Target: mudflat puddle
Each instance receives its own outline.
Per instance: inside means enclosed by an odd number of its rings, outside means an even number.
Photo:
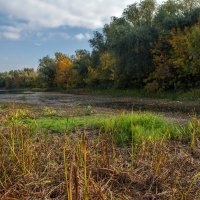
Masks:
[[[80,98],[79,98],[75,95],[64,94],[56,93],[38,92],[20,92],[10,93],[6,92],[2,91],[4,92],[0,92],[0,102],[9,102],[22,103],[38,105],[49,105],[62,106],[60,105],[72,106],[78,104],[82,103],[81,102]]]
[[[142,110],[158,111],[183,112],[190,112],[194,109],[198,114],[200,111],[200,104],[192,102],[187,102],[171,101],[163,99],[142,99],[131,97],[115,97],[107,96],[91,95],[89,94],[85,95],[71,94],[55,92],[37,92],[25,91],[15,92],[17,91],[11,93],[6,91],[0,91],[0,102],[9,102],[22,103],[38,105],[55,106],[70,106],[68,107],[74,106],[89,105],[101,107],[108,107],[117,109]]]
[[[183,123],[188,121],[188,117],[191,112],[195,110],[196,114],[200,114],[200,105],[196,103],[188,103],[172,101],[160,99],[140,99],[132,97],[118,97],[89,95],[83,95],[71,94],[55,92],[38,92],[24,91],[12,92],[4,91],[0,90],[0,103],[15,103],[45,106],[67,107],[72,110],[74,106],[86,106],[90,105],[95,107],[104,108],[110,108],[114,110],[141,111],[151,111],[156,113],[160,113],[168,117],[168,118],[172,118],[173,121],[177,121]]]

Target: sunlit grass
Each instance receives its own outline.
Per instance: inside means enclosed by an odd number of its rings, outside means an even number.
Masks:
[[[103,126],[104,130],[108,133],[111,133],[116,143],[122,145],[128,145],[132,143],[130,142],[141,143],[142,140],[146,138],[150,138],[154,140],[158,140],[160,139],[165,135],[170,139],[180,138],[182,137],[184,133],[183,131],[184,129],[177,125],[163,117],[162,116],[150,113],[133,113],[129,114],[123,114],[104,121]]]
[[[68,131],[69,132],[79,128],[86,128],[90,127],[97,128],[101,126],[106,117],[104,116],[86,116],[84,117],[51,117],[47,118],[29,119],[31,118],[25,119],[24,118],[23,123],[31,127],[35,130],[39,130],[43,129],[44,132],[44,130],[51,131],[57,133]]]
[[[189,137],[188,130],[191,126],[180,126],[176,124],[164,117],[160,115],[152,113],[146,112],[139,112],[125,113],[114,115],[113,114],[107,115],[102,115],[94,114],[82,116],[69,116],[63,115],[56,111],[49,108],[46,108],[44,113],[33,115],[29,109],[16,109],[9,114],[6,125],[23,125],[30,128],[34,133],[39,133],[43,134],[48,133],[61,133],[61,134],[65,132],[69,133],[74,132],[78,129],[86,129],[88,128],[99,129],[102,134],[112,135],[114,142],[120,145],[129,145],[134,142],[135,143],[141,143],[142,140],[146,138],[150,138],[153,140],[159,140],[164,136],[170,139],[184,139]]]
[[[68,133],[76,131],[78,129],[86,129],[88,128],[99,129],[101,133],[111,135],[114,140],[114,142],[120,145],[129,145],[134,142],[135,143],[141,143],[142,139],[150,138],[153,140],[158,140],[163,137],[167,137],[169,139],[187,139],[191,137],[190,131],[191,127],[191,123],[186,126],[180,126],[176,124],[164,117],[160,115],[147,112],[138,112],[126,113],[115,115],[103,115],[93,114],[81,116],[67,116],[62,114],[56,110],[45,106],[41,113],[34,114],[27,108],[18,108],[10,109],[9,114],[6,114],[4,118],[6,122],[4,126],[15,125],[21,125],[25,126],[29,128],[35,133],[39,133],[43,134],[48,133],[61,133],[66,132]],[[194,135],[193,138],[193,144],[194,142]]]
[[[150,138],[154,140],[159,140],[165,135],[169,139],[180,139],[186,136],[186,128],[178,125],[168,120],[162,116],[146,112],[147,113],[139,113],[135,112],[137,113],[121,114],[116,116],[102,115],[91,116],[79,117],[50,117],[34,119],[24,119],[23,123],[27,125],[37,132],[47,132],[62,133],[66,131],[71,132],[81,128],[85,129],[89,128],[100,129],[102,134],[111,134],[115,142],[120,145],[130,145],[134,141],[135,143],[139,143],[145,138]]]

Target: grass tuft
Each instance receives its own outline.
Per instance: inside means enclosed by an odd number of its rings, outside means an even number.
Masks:
[[[130,145],[131,143],[132,142],[137,143],[141,143],[142,140],[146,138],[150,138],[154,140],[158,140],[162,139],[164,135],[168,134],[168,138],[173,139],[181,137],[181,131],[180,126],[177,125],[169,121],[165,118],[159,115],[154,114],[150,113],[133,113],[129,114],[123,114],[119,116],[113,117],[104,121],[103,126],[104,130],[112,134],[115,142],[119,145]]]

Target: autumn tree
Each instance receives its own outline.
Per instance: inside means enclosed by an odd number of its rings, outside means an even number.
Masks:
[[[185,28],[184,31],[183,31],[179,29],[172,32],[172,37],[170,41],[172,48],[171,58],[171,62],[174,66],[174,67],[180,71],[179,75],[182,79],[178,82],[180,88],[181,87],[189,88],[193,87],[200,86],[200,79],[199,81],[200,73],[200,23],[189,28]]]
[[[170,42],[170,36],[166,34],[167,35],[162,35],[157,42],[152,50],[154,69],[154,71],[143,81],[147,84],[145,88],[150,91],[164,90],[177,88],[176,87],[175,85],[177,76],[177,71],[171,63],[171,52],[172,48]]]
[[[67,55],[60,53],[55,53],[56,68],[55,79],[55,84],[58,86],[56,87],[65,88],[69,87],[72,81],[73,75],[72,66],[72,62],[71,57],[70,59]]]
[[[88,69],[88,77],[86,80],[87,84],[91,85],[89,86],[102,87],[106,88],[108,87],[112,87],[114,83],[115,79],[115,73],[116,61],[114,56],[107,52],[104,52],[100,57],[100,61],[99,65],[95,67],[96,68],[90,66]]]
[[[200,85],[200,79],[199,81],[200,73],[200,25],[197,24],[189,28],[187,26],[184,30],[180,29],[174,29],[171,34],[164,38],[160,38],[157,44],[153,50],[152,49],[154,63],[155,67],[155,70],[147,80],[147,82],[151,80],[146,86],[149,90],[150,88],[159,89],[181,89],[199,87]],[[154,86],[157,84],[157,88]]]
[[[61,88],[74,87],[107,87],[130,88],[144,88],[144,86],[148,89],[154,90],[186,89],[184,88],[198,87],[199,83],[199,47],[199,33],[200,31],[198,22],[200,18],[200,0],[165,0],[162,4],[158,5],[155,0],[142,0],[138,3],[135,3],[128,6],[124,10],[121,17],[112,17],[110,23],[104,25],[102,30],[95,31],[93,36],[89,41],[91,52],[83,49],[77,50],[74,56],[68,56],[62,53],[56,53],[54,59],[47,56],[39,60],[39,65],[36,77],[39,86],[49,88],[57,87]],[[35,72],[27,70],[22,71],[18,70],[14,70],[9,72],[0,74],[0,87],[30,87],[34,81]]]

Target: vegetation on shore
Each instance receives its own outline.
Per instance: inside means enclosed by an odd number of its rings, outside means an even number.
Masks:
[[[54,58],[47,56],[40,59],[37,71],[30,69],[16,70],[4,73],[0,73],[0,88],[32,88],[36,87],[45,88],[85,88],[89,87],[98,88],[119,88],[124,89],[131,88],[144,89],[151,92],[160,91],[176,91],[200,88],[200,64],[199,56],[200,48],[199,44],[200,32],[200,24],[199,20],[200,14],[200,4],[199,0],[168,0],[159,5],[155,0],[143,0],[139,3],[135,3],[124,9],[121,17],[112,17],[111,22],[105,25],[101,32],[96,31],[93,36],[89,41],[92,50],[90,52],[86,50],[77,50],[75,55],[71,56],[58,52],[56,53]]]
[[[198,146],[200,138],[200,120],[194,117],[188,125],[184,126],[177,125],[163,117],[155,114],[147,113],[126,113],[118,115],[97,115],[91,112],[91,108],[83,109],[80,117],[80,110],[69,117],[67,109],[58,110],[48,107],[36,107],[12,105],[8,106],[2,104],[0,112],[0,193],[1,199],[27,199],[31,198],[40,199],[94,199],[164,199],[191,199],[198,200],[200,196],[199,183],[200,185],[200,162],[199,160],[200,154]]]
[[[108,96],[117,97],[131,97],[141,99],[146,99],[144,98],[151,99],[164,99],[173,101],[192,102],[200,102],[200,89],[193,89],[185,91],[164,91],[152,92],[140,89],[99,89],[89,88],[85,88],[83,89],[67,89],[65,90],[61,89],[58,91],[65,93],[73,94],[92,95]],[[55,90],[51,90],[49,91],[53,91]]]

